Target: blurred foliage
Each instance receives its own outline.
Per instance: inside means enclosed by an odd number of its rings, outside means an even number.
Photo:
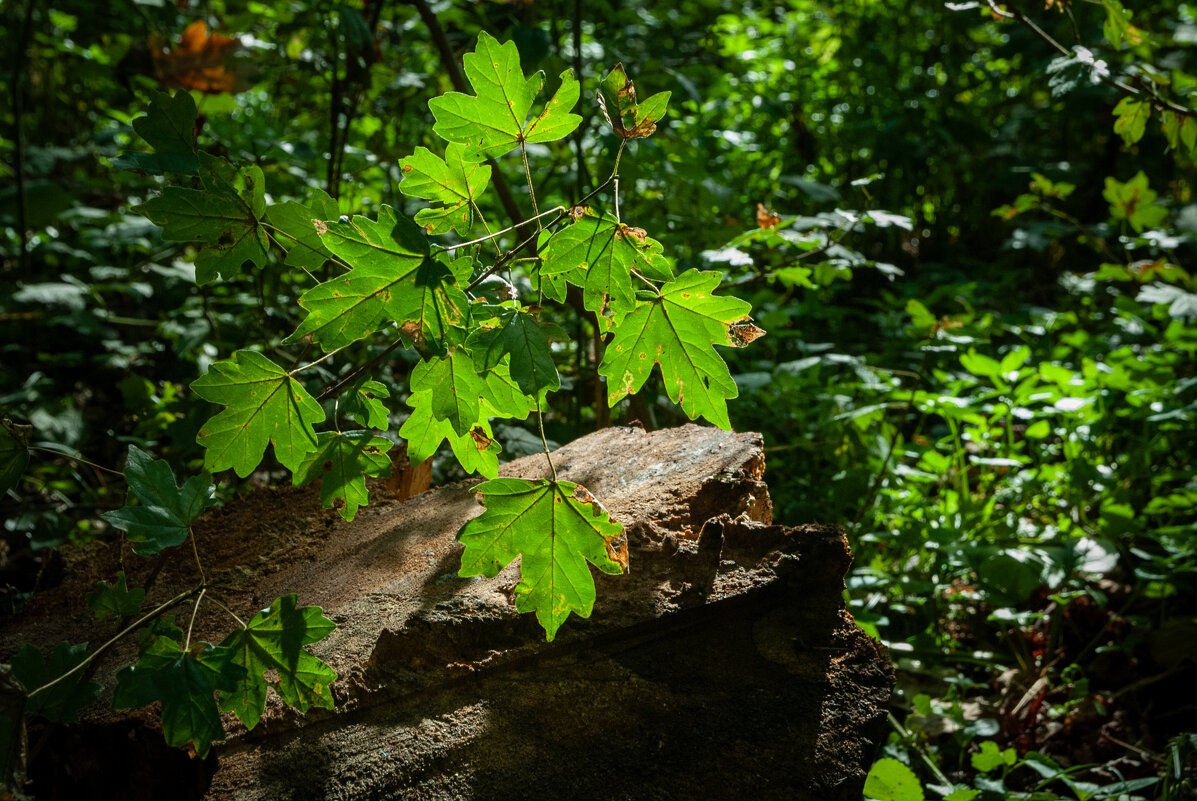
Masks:
[[[607,66],[623,60],[648,91],[672,91],[670,114],[622,167],[622,217],[659,240],[678,266],[722,269],[770,336],[727,356],[742,397],[729,405],[735,428],[763,431],[777,519],[844,524],[857,554],[847,593],[858,624],[890,645],[900,671],[891,738],[868,786],[873,798],[1189,798],[1194,789],[1197,550],[1197,289],[1192,278],[1197,209],[1193,195],[1195,119],[1175,110],[1197,106],[1197,4],[1092,2],[913,4],[884,0],[770,3],[412,3],[353,2],[25,3],[3,5],[0,114],[0,381],[1,453],[30,462],[19,480],[3,472],[5,610],[53,578],[49,546],[115,533],[99,516],[124,504],[125,482],[111,473],[131,443],[165,458],[183,478],[201,472],[196,434],[211,407],[185,388],[221,355],[252,344],[299,360],[282,342],[298,323],[297,297],[314,283],[302,270],[258,269],[206,287],[195,286],[195,249],[171,244],[131,208],[160,193],[164,182],[150,170],[124,170],[144,147],[133,125],[157,91],[217,79],[237,93],[195,91],[198,140],[207,151],[261,168],[274,201],[309,201],[324,189],[342,214],[423,207],[399,192],[400,160],[435,142],[427,100],[453,88],[425,10],[459,59],[481,29],[517,44],[526,70],[574,68],[583,84],[582,127],[568,142],[528,148],[558,165],[538,176],[544,205],[578,198],[602,180],[619,144],[591,99]],[[547,435],[564,442],[612,419],[662,427],[683,422],[658,377],[610,413],[596,403],[597,334],[585,320],[560,318],[573,336]],[[410,356],[398,349],[378,365],[394,432],[404,419]],[[533,427],[495,426],[505,459],[539,449]],[[507,220],[507,210],[490,196],[480,206],[487,220]],[[437,479],[455,476],[452,458],[436,457]],[[382,353],[383,343],[362,342],[362,360]],[[196,21],[237,44],[198,36]],[[224,476],[222,498],[239,487]]]

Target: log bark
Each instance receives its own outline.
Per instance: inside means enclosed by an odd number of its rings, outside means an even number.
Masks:
[[[296,592],[302,605],[320,605],[339,627],[310,650],[337,670],[336,710],[297,715],[272,698],[262,723],[252,732],[226,717],[230,737],[203,762],[163,746],[152,709],[116,713],[97,703],[77,725],[29,731],[38,754],[29,770],[38,798],[382,799],[533,798],[618,799],[856,799],[885,730],[885,711],[894,677],[885,651],[856,627],[843,605],[843,579],[852,559],[842,531],[835,527],[774,525],[760,437],[692,426],[651,433],[635,428],[609,428],[583,438],[553,454],[560,478],[585,485],[626,528],[632,563],[625,576],[596,575],[599,599],[589,620],[572,617],[549,644],[532,615],[516,615],[510,597],[519,572],[514,564],[493,579],[457,577],[459,526],[482,510],[469,491],[474,482],[434,489],[402,503],[379,503],[361,510],[351,525],[320,509],[314,490],[264,489],[207,514],[195,528],[213,594],[244,618],[279,595]],[[84,594],[117,569],[120,547],[91,545],[68,558],[67,579],[0,632],[0,652],[9,657],[27,640],[47,649],[59,640],[106,640],[84,604]],[[198,574],[192,555],[179,548],[161,566],[146,605],[194,585]],[[220,642],[231,621],[215,608],[203,608],[194,637]],[[100,665],[95,678],[111,689],[116,668],[136,659],[131,641]],[[546,461],[537,455],[505,464],[502,475],[543,478]],[[123,553],[133,587],[155,568]]]

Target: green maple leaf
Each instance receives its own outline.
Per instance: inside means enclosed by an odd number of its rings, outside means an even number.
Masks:
[[[501,447],[494,439],[490,423],[485,417],[479,420],[463,436],[456,433],[449,421],[437,419],[432,412],[431,390],[413,393],[406,402],[413,410],[398,432],[407,442],[408,454],[411,464],[419,464],[435,454],[443,441],[447,440],[458,462],[467,473],[478,473],[489,478],[496,477],[498,469],[498,457]]]
[[[28,444],[29,435],[32,427],[13,424],[9,419],[5,418],[0,421],[0,497],[4,496],[8,490],[16,486],[24,472],[30,459]]]
[[[517,556],[521,557],[521,579],[515,589],[517,611],[534,611],[550,642],[571,612],[585,618],[590,616],[595,598],[595,586],[587,562],[610,574],[623,573],[623,566],[613,558],[610,542],[624,531],[622,526],[611,519],[586,490],[571,482],[499,478],[475,487],[487,511],[467,523],[457,534],[464,547],[459,575],[465,577],[479,575],[493,577]]]
[[[712,345],[741,346],[763,334],[748,319],[749,304],[734,297],[717,297],[712,294],[722,276],[717,272],[702,272],[691,270],[665,285],[653,300],[639,302],[634,311],[619,324],[600,364],[599,373],[608,379],[608,397],[610,406],[641,388],[656,364],[660,364],[667,394],[692,420],[700,415],[724,429],[730,429],[725,399],[735,398],[738,392],[725,363]]]
[[[428,243],[414,222],[399,215],[390,206],[381,206],[377,222],[358,215],[351,222],[323,224],[321,238],[324,245],[353,268],[350,272],[313,288],[302,295],[299,302],[309,313],[301,325],[284,342],[293,342],[308,336],[326,351],[337,349],[374,333],[384,319],[405,320],[413,301],[409,296],[416,287],[417,272],[429,253]]]
[[[634,84],[628,77],[622,64],[617,64],[600,85],[597,94],[600,110],[616,134],[624,139],[642,138],[650,136],[656,129],[656,123],[665,115],[671,92],[656,93],[642,103],[637,102]]]
[[[24,644],[11,663],[13,675],[29,693],[66,674],[79,665],[86,657],[87,643],[72,645],[64,641],[58,644],[48,660],[44,658],[39,650],[30,643]],[[35,694],[27,700],[25,710],[28,715],[39,715],[55,722],[67,722],[75,719],[79,711],[94,701],[103,689],[97,682],[85,681],[81,671]]]
[[[662,245],[646,235],[644,231],[621,224],[613,215],[606,214],[601,217],[585,216],[559,231],[549,239],[541,253],[543,261],[539,274],[545,278],[561,275],[570,282],[584,289],[584,307],[597,313],[607,304],[615,311],[630,311],[635,305],[632,270],[649,279],[663,281],[674,277],[668,261],[662,254]]]
[[[137,708],[157,701],[161,701],[161,719],[165,740],[171,747],[189,747],[200,758],[206,757],[213,741],[224,739],[225,734],[214,692],[232,691],[244,678],[245,668],[232,663],[235,655],[232,649],[201,642],[184,651],[176,640],[161,636],[154,639],[145,649],[136,665],[123,668],[117,675],[118,682],[113,699],[113,709]]]
[[[477,96],[454,92],[429,100],[429,107],[437,121],[433,129],[441,138],[468,146],[470,153],[489,158],[506,153],[524,141],[543,142],[564,138],[582,122],[580,117],[569,113],[578,98],[578,88],[570,70],[562,74],[562,86],[541,115],[526,127],[526,121],[533,102],[543,87],[545,79],[544,72],[537,72],[530,78],[524,78],[517,48],[513,42],[500,43],[486,32],[481,32],[475,51],[464,56],[464,70]]]
[[[205,467],[212,473],[232,467],[240,477],[247,477],[261,461],[268,443],[273,443],[276,459],[293,472],[305,455],[318,446],[314,425],[324,420],[325,415],[321,407],[302,385],[281,368],[260,354],[250,351],[236,351],[231,359],[217,362],[190,386],[202,398],[228,407],[207,421],[198,433],[197,442],[206,448]]]
[[[158,174],[169,172],[197,174],[199,170],[195,134],[196,106],[189,92],[184,90],[172,96],[162,92],[152,92],[147,114],[134,120],[131,127],[155,150],[153,154],[126,150],[113,160],[113,165],[120,169],[141,170],[148,173]]]
[[[424,227],[429,234],[442,234],[452,230],[463,236],[467,236],[474,222],[474,204],[485,190],[491,176],[491,167],[483,163],[479,156],[468,156],[465,145],[452,141],[447,147],[445,159],[440,158],[424,147],[417,147],[413,155],[399,161],[404,177],[399,188],[404,195],[433,201],[442,204],[436,208],[424,209],[417,213],[415,222]]]
[[[483,385],[481,391],[481,406],[484,417],[496,417],[523,420],[538,408],[537,397],[525,393],[511,375],[507,359],[491,368],[483,377]],[[544,392],[540,396],[543,401]]]
[[[1143,171],[1139,171],[1135,176],[1125,183],[1121,183],[1110,177],[1106,178],[1103,196],[1110,204],[1110,215],[1116,220],[1125,220],[1138,232],[1154,227],[1163,221],[1167,216],[1167,209],[1155,203],[1158,194],[1148,187],[1148,179]]]
[[[276,599],[268,609],[261,611],[252,618],[245,629],[230,634],[221,645],[232,653],[231,664],[242,669],[244,675],[230,688],[222,689],[220,704],[222,710],[234,713],[251,730],[257,725],[265,708],[268,687],[272,687],[284,702],[304,714],[313,706],[332,709],[334,700],[329,688],[338,675],[327,665],[302,647],[319,641],[335,630],[335,624],[323,615],[320,607],[312,606],[296,609],[296,596],[292,594]],[[274,674],[268,681],[265,675],[268,670]]]
[[[447,420],[458,435],[467,435],[479,419],[480,409],[479,398],[484,383],[476,371],[471,357],[460,347],[452,347],[446,356],[436,356],[421,362],[414,367],[410,381],[410,387],[413,394],[425,390],[430,392],[430,406],[433,416],[439,420]]]
[[[368,493],[364,477],[385,475],[390,469],[390,461],[387,454],[391,447],[391,442],[368,431],[322,432],[317,437],[317,448],[306,455],[293,474],[293,486],[301,486],[321,476],[321,498],[324,508],[336,508],[345,520],[352,521],[359,507],[368,503]]]
[[[496,316],[473,331],[466,340],[466,348],[471,352],[477,372],[484,373],[494,368],[509,354],[510,358],[508,363],[510,375],[523,393],[534,396],[544,389],[554,391],[560,388],[560,379],[553,360],[549,340],[550,334],[559,339],[569,339],[558,327],[544,325],[525,309],[503,306],[498,308]]]
[[[389,426],[389,412],[379,398],[389,398],[390,390],[379,381],[368,379],[361,379],[349,391],[349,395],[341,401],[342,410],[361,426],[381,430],[387,430]]]
[[[287,251],[285,265],[312,271],[321,269],[325,262],[334,258],[319,232],[318,223],[337,220],[339,216],[338,203],[322,190],[316,189],[313,197],[307,204],[291,201],[273,204],[266,210],[266,220],[274,229],[272,233],[279,245]]]
[[[101,580],[96,591],[86,594],[86,603],[99,620],[110,616],[123,617],[135,614],[142,608],[146,591],[141,588],[128,589],[124,571],[118,571],[115,585],[110,585],[105,581]]]
[[[190,524],[212,503],[211,477],[206,472],[188,479],[180,488],[168,463],[164,460],[155,460],[135,446],[130,445],[124,473],[130,489],[140,502],[140,506],[128,506],[102,514],[102,518],[125,532],[127,538],[133,545],[134,552],[140,555],[151,555],[180,544],[187,538]]]
[[[132,209],[163,227],[163,238],[169,241],[202,243],[196,262],[196,282],[201,285],[212,282],[218,277],[228,278],[237,274],[244,262],[251,261],[260,266],[265,266],[269,244],[266,230],[260,223],[265,215],[264,178],[260,167],[249,165],[239,170],[225,161],[202,151],[199,155],[199,172],[203,190],[197,190],[171,186],[164,189],[162,194]]]
[[[1146,126],[1151,114],[1151,105],[1147,102],[1135,100],[1129,97],[1124,97],[1116,106],[1113,113],[1117,118],[1112,129],[1123,138],[1124,142],[1128,147],[1141,139],[1146,131]]]
[[[1182,147],[1190,153],[1197,149],[1197,120],[1188,116],[1183,116],[1171,111],[1163,111],[1162,116],[1162,127],[1170,148],[1178,150]]]
[[[461,268],[467,264],[472,269],[473,259],[465,257],[446,263],[439,258],[425,261],[401,287],[392,309],[404,331],[412,334],[419,344],[435,352],[443,354],[450,338],[450,330],[465,319],[469,299],[459,285],[464,283],[461,278]]]

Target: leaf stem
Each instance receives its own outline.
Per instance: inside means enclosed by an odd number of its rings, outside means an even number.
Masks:
[[[394,341],[383,351],[376,356],[352,371],[338,382],[325,389],[316,397],[317,403],[335,394],[362,375],[371,370],[395,349],[403,343],[403,338],[399,337]]]
[[[536,197],[531,176],[529,162],[527,156],[525,141],[521,138],[520,145],[521,155],[528,187],[533,207],[534,215],[532,219],[536,221],[537,225],[537,231],[542,230]]]
[[[193,550],[193,552],[200,575],[202,585],[206,585],[206,577],[198,551],[196,537],[191,526],[188,526],[188,530]]]
[[[498,231],[479,238],[462,243],[442,247],[441,251],[448,252],[488,241],[521,227],[532,220],[528,220],[518,225],[513,225]],[[531,219],[538,220],[543,217],[555,213],[561,213],[569,210],[563,206],[557,206],[542,213]],[[525,240],[525,242],[530,241],[531,237]]]
[[[614,187],[614,205],[616,221],[621,222],[619,206],[619,177],[613,177]]]
[[[329,352],[314,361],[300,367],[294,369],[288,373],[288,377],[292,377],[298,373],[317,365],[336,354],[348,347],[348,345],[346,345]]]
[[[544,430],[543,419],[543,414],[539,391],[536,396],[538,428],[545,456],[549,466],[553,481],[556,482],[558,478],[551,456]]]
[[[112,474],[124,476],[123,472],[106,467],[90,461],[80,456],[74,455],[66,452],[38,446],[29,446],[29,450],[40,451],[67,457],[68,458]]]
[[[201,588],[199,594],[196,598],[189,624],[183,648],[184,652],[189,651],[193,627],[198,611],[202,599],[207,590],[206,586]]]
[[[247,629],[248,625],[235,613],[226,605],[213,596],[209,600],[230,615],[243,629]]]
[[[28,692],[27,699],[57,684],[72,675],[80,671],[94,660],[102,653],[133,630],[154,618],[170,607],[186,599],[196,592],[202,591],[203,587],[199,586],[186,591],[165,602],[127,627],[103,644],[73,668],[47,683]]]

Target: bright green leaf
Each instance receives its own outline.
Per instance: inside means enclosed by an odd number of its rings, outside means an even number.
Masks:
[[[65,674],[79,665],[86,657],[87,643],[72,645],[64,641],[58,644],[48,660],[44,658],[39,650],[30,643],[25,643],[11,662],[13,675],[28,692],[32,692]],[[76,719],[79,711],[94,701],[103,689],[99,683],[84,680],[83,670],[28,698],[25,709],[28,715],[39,715],[53,721],[64,722]]]
[[[341,409],[361,426],[379,430],[387,430],[389,426],[389,413],[386,407],[378,398],[390,398],[390,390],[378,380],[359,380],[349,391],[349,395],[341,400]]]
[[[546,278],[559,275],[584,289],[584,304],[586,309],[599,313],[607,303],[613,311],[630,311],[635,305],[633,270],[652,280],[667,281],[674,276],[668,261],[662,254],[662,245],[641,230],[621,224],[610,213],[601,217],[585,216],[554,234],[541,252],[543,263],[539,273]]]
[[[1103,196],[1109,203],[1111,217],[1116,220],[1126,220],[1138,232],[1154,227],[1163,221],[1167,216],[1167,209],[1154,203],[1158,194],[1148,187],[1148,179],[1143,171],[1139,171],[1135,176],[1125,183],[1121,183],[1110,177],[1106,178]]]
[[[306,455],[293,474],[293,485],[301,486],[321,476],[321,500],[325,508],[336,508],[345,520],[352,521],[359,507],[369,502],[365,476],[381,476],[389,471],[390,461],[387,455],[392,442],[367,431],[320,432],[317,448]]]
[[[146,116],[135,119],[132,124],[135,131],[155,150],[154,154],[125,150],[111,163],[119,169],[138,170],[154,174],[171,172],[195,175],[199,172],[199,164],[196,153],[195,125],[197,116],[196,106],[189,92],[183,89],[172,96],[166,93],[152,92]]]
[[[980,752],[971,754],[970,761],[974,769],[982,773],[988,773],[1000,767],[1012,767],[1017,761],[1017,756],[1013,748],[1002,750],[995,742],[985,741],[980,744]]]
[[[96,591],[86,594],[86,603],[99,620],[110,616],[121,617],[130,616],[139,612],[144,602],[145,590],[141,588],[128,589],[124,571],[118,571],[115,585],[110,585],[105,581],[101,580]]]
[[[399,215],[390,206],[381,206],[377,222],[358,215],[350,222],[339,222],[320,227],[322,243],[353,268],[350,272],[310,289],[301,296],[299,302],[309,313],[298,329],[284,341],[292,343],[308,336],[328,352],[373,334],[385,318],[403,322],[419,299],[411,297],[416,288],[417,272],[429,253],[428,243],[415,223]]]
[[[229,407],[205,423],[198,434],[197,442],[206,448],[205,468],[213,472],[233,468],[240,477],[248,476],[261,461],[268,443],[273,443],[276,459],[293,472],[305,455],[318,446],[313,424],[323,422],[325,416],[321,407],[295,378],[260,354],[250,351],[237,351],[232,358],[213,364],[205,374],[190,385],[201,398]]]
[[[151,555],[180,544],[186,539],[190,525],[212,501],[211,477],[205,472],[187,479],[180,488],[168,463],[164,460],[155,460],[135,446],[129,445],[125,474],[129,488],[141,503],[137,506],[128,506],[102,514],[102,518],[125,532],[127,538],[133,545],[134,552],[140,555]]]
[[[866,778],[864,789],[865,798],[875,801],[924,801],[924,793],[916,775],[904,764],[894,758],[882,758],[873,764]]]
[[[1197,120],[1190,116],[1183,116],[1170,111],[1164,111],[1162,115],[1162,127],[1169,145],[1172,149],[1183,150],[1191,154],[1197,149]]]
[[[491,177],[491,167],[483,163],[480,155],[468,156],[466,146],[458,142],[450,142],[443,160],[424,147],[417,147],[414,154],[399,161],[404,177],[399,187],[403,195],[439,202],[439,207],[421,210],[415,217],[415,222],[424,227],[429,234],[442,234],[452,230],[463,236],[467,236],[474,222],[474,205],[485,190]]]
[[[149,645],[136,665],[124,668],[117,673],[118,682],[113,699],[114,709],[137,708],[160,700],[163,735],[171,747],[187,747],[202,758],[207,756],[212,742],[224,739],[225,734],[214,694],[217,690],[231,692],[244,677],[244,668],[232,663],[234,652],[230,648],[198,643],[185,653],[177,641],[160,636]]]
[[[638,303],[635,310],[619,324],[600,364],[599,373],[608,379],[608,401],[611,406],[641,388],[656,364],[660,364],[667,394],[692,420],[701,415],[722,428],[730,429],[725,400],[736,397],[739,392],[722,358],[715,351],[712,345],[736,346],[745,342],[739,328],[751,325],[748,316],[749,304],[736,298],[712,295],[722,276],[717,272],[702,272],[690,270],[663,287],[658,298]],[[763,333],[753,327],[752,339]]]
[[[327,221],[335,221],[339,218],[338,203],[322,190],[315,189],[313,198],[306,204],[293,201],[273,204],[267,208],[266,219],[273,228],[272,235],[287,252],[285,265],[312,271],[320,270],[326,262],[334,258],[319,232],[321,227],[327,227]]]
[[[993,358],[970,349],[967,353],[961,355],[960,360],[962,366],[972,375],[981,377],[998,378],[1002,372],[1000,363]]]
[[[409,460],[414,464],[421,463],[433,455],[444,440],[448,441],[458,462],[467,473],[478,473],[488,478],[497,477],[498,465],[498,454],[501,450],[499,443],[493,439],[493,433],[489,421],[484,418],[480,420],[464,435],[458,435],[447,420],[438,420],[432,413],[431,391],[412,393],[407,402],[413,411],[398,432],[407,442]]]
[[[580,85],[570,68],[560,74],[561,84],[551,100],[546,105],[542,113],[531,122],[524,131],[525,141],[533,143],[542,143],[563,139],[575,130],[582,121],[580,116],[570,113],[580,99]]]
[[[305,714],[313,706],[331,709],[334,701],[330,687],[338,675],[327,665],[303,648],[326,637],[335,629],[335,624],[323,615],[320,607],[312,606],[296,609],[296,596],[292,594],[276,599],[268,609],[261,611],[251,619],[246,628],[230,634],[220,646],[232,652],[231,664],[244,669],[244,676],[221,694],[220,706],[223,711],[235,713],[247,728],[252,729],[257,725],[265,708],[267,687],[272,687],[285,703]],[[273,675],[267,679],[267,670]]]
[[[479,419],[479,398],[483,383],[476,371],[472,359],[464,350],[455,347],[450,349],[447,356],[430,358],[416,365],[411,376],[410,387],[413,394],[422,390],[431,390],[431,412],[437,420],[447,420],[458,435],[467,435]]]
[[[464,70],[477,96],[453,92],[431,99],[428,105],[437,121],[432,130],[448,141],[467,145],[470,152],[486,157],[498,156],[515,148],[524,136],[523,129],[529,110],[544,84],[544,73],[540,72],[525,80],[516,46],[513,42],[500,43],[484,30],[479,36],[475,51],[464,56]]]
[[[1120,135],[1128,147],[1139,141],[1143,136],[1146,130],[1146,126],[1151,114],[1151,106],[1148,102],[1136,100],[1130,97],[1124,97],[1117,105],[1113,112],[1117,119],[1114,124],[1114,132]]]
[[[622,64],[618,64],[600,84],[597,96],[601,112],[617,135],[624,139],[649,137],[656,129],[656,124],[666,113],[670,92],[657,93],[642,103],[637,103],[634,83],[627,75]]]
[[[202,151],[199,155],[199,171],[203,190],[167,186],[162,194],[133,209],[163,228],[163,239],[176,242],[196,242],[202,245],[196,260],[196,282],[202,285],[214,281],[217,277],[230,278],[239,272],[244,262],[251,261],[260,266],[266,265],[269,243],[266,230],[260,223],[265,214],[264,179],[261,169],[251,164],[240,171],[221,159]]]
[[[521,579],[515,589],[517,611],[535,612],[550,642],[571,612],[589,618],[595,598],[595,585],[587,564],[588,560],[605,573],[622,574],[623,566],[613,558],[610,542],[624,531],[621,525],[613,521],[586,490],[571,482],[502,478],[483,483],[475,488],[487,510],[462,527],[457,538],[465,545],[459,576],[494,576],[517,556],[521,557]]]

